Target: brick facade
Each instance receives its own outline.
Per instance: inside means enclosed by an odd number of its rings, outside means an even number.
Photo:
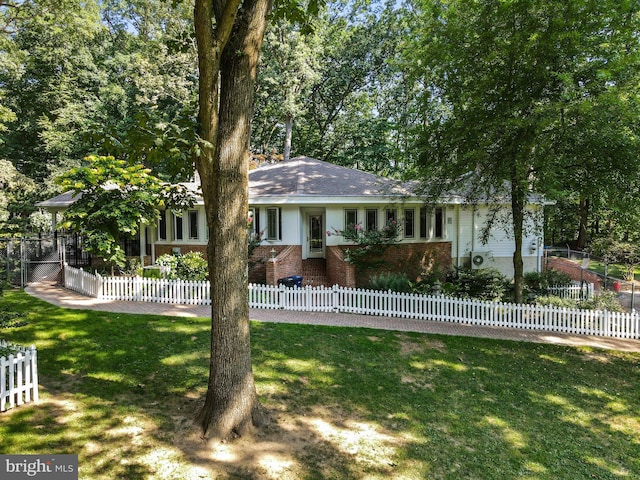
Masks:
[[[344,250],[348,247],[336,246],[331,246],[327,248],[326,255],[326,266],[327,278],[330,285],[340,285],[345,287],[354,288],[356,287],[356,271],[354,266],[348,263],[343,260]]]
[[[278,279],[295,275],[300,275],[302,271],[302,247],[299,245],[286,246],[275,258],[270,258],[265,262],[266,272],[265,270],[266,284],[271,285],[276,285]]]
[[[401,272],[405,274],[412,280],[418,279],[420,274],[431,269],[435,264],[448,269],[452,266],[451,247],[451,242],[433,242],[431,243],[399,244],[389,248],[385,254],[385,265],[374,271],[357,272],[353,265],[343,260],[344,252],[350,246],[328,246],[326,252],[326,274],[328,285],[336,284],[349,287],[365,287],[370,276],[378,273],[395,272]],[[302,247],[298,245],[273,247],[273,254],[270,246],[262,246],[257,248],[252,258],[252,267],[249,274],[249,280],[256,283],[277,284],[277,279],[295,275],[300,275],[302,271]],[[270,258],[275,253],[275,259]]]
[[[390,247],[385,253],[386,264],[374,271],[357,272],[353,265],[343,260],[344,252],[350,246],[329,246],[326,250],[326,277],[329,285],[335,284],[348,287],[365,287],[371,275],[390,272],[402,272],[412,280],[418,279],[421,273],[430,269],[436,264],[448,269],[452,266],[451,249],[451,242],[422,243],[400,244]],[[260,245],[254,251],[250,259],[249,282],[276,285],[278,279],[302,273],[302,245]],[[183,254],[192,251],[201,252],[206,259],[206,245],[186,245],[179,245]],[[155,245],[156,257],[166,254],[172,254],[175,245]]]

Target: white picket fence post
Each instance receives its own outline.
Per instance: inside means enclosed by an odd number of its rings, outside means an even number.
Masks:
[[[26,347],[20,347],[12,345],[3,340],[0,340],[0,348],[7,348],[16,352],[0,358],[0,412],[25,404],[38,401],[38,383],[37,360],[37,352],[35,346]]]

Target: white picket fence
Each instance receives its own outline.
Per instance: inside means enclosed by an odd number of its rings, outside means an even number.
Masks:
[[[65,264],[64,269],[64,277],[65,287],[71,290],[75,291],[84,295],[96,298],[100,296],[102,292],[102,277],[98,274],[92,274],[76,268],[71,267]]]
[[[338,286],[324,287],[287,288],[281,285],[277,286],[249,284],[249,305],[253,308],[293,310],[311,312],[339,312],[449,322],[472,325],[489,326],[635,339],[640,339],[640,316],[636,313],[620,313],[562,308],[550,306],[516,304],[424,295],[347,288]],[[115,300],[146,301],[200,305],[210,305],[209,282],[188,282],[173,280],[145,279],[140,277],[106,278],[95,276],[99,298]],[[73,284],[74,276],[69,283],[65,274],[65,287],[78,291]],[[81,288],[87,289],[85,278]]]
[[[457,323],[462,324],[534,330],[635,339],[640,339],[640,316],[636,313],[623,313],[562,308],[550,306],[517,304],[414,294],[343,288],[308,287],[300,289],[279,286],[249,285],[249,303],[251,307],[319,312],[341,312]]]
[[[574,300],[587,299],[592,297],[594,293],[594,283],[586,283],[582,285],[579,284],[566,286],[549,286],[547,289],[548,295],[558,296],[564,298],[569,298]]]
[[[192,305],[210,305],[210,283],[206,281],[190,281],[146,278],[138,277],[101,277],[102,291],[99,298],[110,300],[141,301],[148,302],[181,304]]]
[[[37,361],[37,352],[35,346],[23,347],[12,345],[3,340],[0,340],[0,348],[8,349],[12,352],[7,356],[0,356],[0,412],[28,403],[38,401],[38,384]]]

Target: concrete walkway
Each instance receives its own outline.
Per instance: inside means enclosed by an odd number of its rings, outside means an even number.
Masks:
[[[537,331],[475,326],[451,323],[354,314],[323,312],[302,312],[282,310],[250,309],[250,319],[265,322],[357,327],[398,331],[487,338],[544,343],[573,346],[587,346],[597,348],[634,352],[640,352],[640,340],[630,340],[590,336],[585,336]],[[29,294],[52,304],[71,309],[82,309],[125,313],[163,315],[181,317],[210,317],[210,307],[167,304],[144,302],[111,301],[87,297],[53,284],[44,282],[28,286],[25,291]]]

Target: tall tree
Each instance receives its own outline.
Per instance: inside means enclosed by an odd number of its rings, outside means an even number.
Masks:
[[[296,146],[300,152],[343,165],[353,166],[378,173],[390,173],[397,157],[391,137],[396,126],[392,106],[402,106],[403,102],[394,103],[393,98],[403,99],[398,89],[390,92],[389,87],[394,85],[396,71],[390,67],[392,58],[398,53],[403,26],[400,13],[394,2],[368,4],[337,1],[327,10],[318,23],[317,36],[322,47],[318,80],[313,84],[306,102],[307,108],[298,122],[298,135]]]
[[[22,2],[13,22],[14,26],[10,36],[13,52],[17,52],[16,64],[9,69],[0,68],[0,87],[5,93],[5,105],[15,113],[15,120],[6,132],[0,132],[4,142],[4,158],[9,159],[20,172],[40,182],[47,178],[51,168],[81,159],[86,151],[82,137],[86,133],[99,85],[104,81],[96,60],[96,52],[100,51],[105,30],[100,20],[98,3],[94,1],[64,0],[39,0]]]
[[[274,151],[282,151],[284,161],[291,157],[293,129],[295,119],[305,112],[308,88],[319,79],[318,66],[320,46],[315,32],[303,32],[301,27],[284,20],[279,20],[270,24],[266,34],[266,40],[262,50],[261,56],[254,117],[256,121],[256,132],[253,153],[268,154]]]
[[[199,89],[198,131],[200,152],[195,162],[201,179],[204,203],[209,232],[207,253],[211,283],[212,306],[210,371],[207,394],[198,420],[208,438],[221,439],[244,434],[264,421],[265,414],[257,399],[251,363],[248,299],[247,258],[248,169],[250,129],[259,54],[272,4],[272,0],[196,0],[194,12],[195,28],[198,51]],[[291,18],[302,17],[302,8],[294,1],[282,3],[278,12]],[[307,10],[317,12],[318,3],[314,0],[306,4]]]
[[[567,111],[578,109],[583,98],[608,104],[606,94],[629,84],[630,62],[621,64],[622,54],[631,54],[631,58],[637,59],[637,42],[630,42],[630,35],[637,31],[637,2],[538,0],[489,1],[461,0],[439,1],[425,0],[418,3],[420,14],[414,42],[407,48],[409,60],[423,85],[424,125],[421,135],[421,175],[431,196],[435,198],[447,190],[465,191],[473,199],[503,195],[510,199],[511,231],[515,244],[513,259],[516,300],[522,301],[523,273],[522,244],[527,198],[530,192],[550,193],[567,175],[568,144],[574,160],[583,157],[586,149],[575,148],[584,131],[573,122],[567,122]],[[601,151],[594,151],[588,156],[604,168],[609,157],[604,158]],[[626,94],[617,90],[616,99]],[[627,161],[637,162],[637,158],[627,157]]]

